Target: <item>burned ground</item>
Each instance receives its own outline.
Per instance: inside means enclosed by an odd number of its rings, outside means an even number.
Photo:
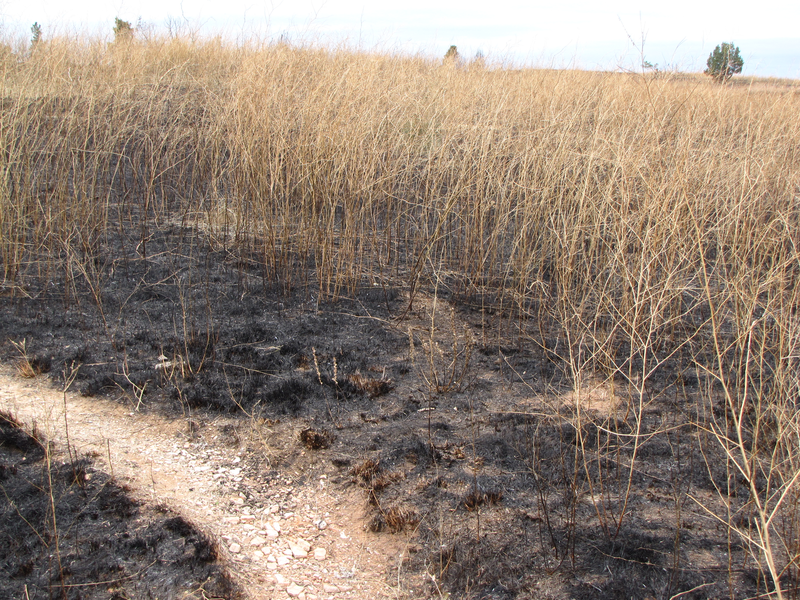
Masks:
[[[314,285],[287,290],[267,276],[257,257],[237,258],[199,232],[173,226],[151,232],[145,257],[136,238],[109,236],[90,273],[66,280],[26,277],[23,286],[9,290],[0,308],[0,336],[4,360],[50,375],[57,386],[74,377],[72,387],[85,395],[111,397],[135,410],[155,411],[196,424],[219,412],[254,424],[296,419],[301,435],[274,450],[276,468],[290,467],[302,447],[338,468],[335,485],[360,487],[370,516],[364,524],[375,536],[406,535],[413,541],[398,571],[428,572],[430,585],[411,595],[451,594],[461,598],[656,598],[753,597],[767,588],[746,548],[705,510],[719,510],[715,451],[690,424],[698,418],[689,399],[698,383],[683,371],[664,369],[636,425],[625,408],[638,401],[624,385],[601,397],[576,428],[566,368],[542,348],[557,346],[555,337],[536,347],[518,337],[484,333],[502,331],[502,312],[482,310],[442,287],[422,289],[412,306],[399,288],[366,287],[329,302]],[[143,510],[105,474],[93,471],[90,461],[63,462],[44,469],[41,443],[27,441],[6,419],[2,482],[7,494],[5,548],[14,547],[3,559],[9,594],[19,598],[25,581],[31,594],[91,598],[97,589],[82,583],[110,581],[121,597],[163,596],[163,589],[199,589],[228,598],[232,591],[216,565],[214,545],[178,516]],[[56,519],[62,532],[60,568],[50,550],[55,533],[47,506],[51,493],[57,500]],[[734,480],[730,489],[730,505],[747,519],[746,495]],[[250,455],[251,468],[261,469],[262,457]]]

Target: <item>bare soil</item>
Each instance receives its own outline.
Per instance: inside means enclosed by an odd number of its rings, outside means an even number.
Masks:
[[[220,417],[200,423],[131,411],[121,404],[54,390],[44,378],[20,379],[7,369],[0,374],[0,402],[6,413],[3,448],[15,462],[4,459],[4,473],[17,475],[2,482],[9,504],[8,520],[16,525],[5,533],[36,542],[29,519],[20,507],[27,502],[38,505],[36,531],[52,538],[59,532],[59,544],[70,551],[61,557],[61,565],[70,564],[65,581],[68,597],[105,598],[110,589],[120,597],[141,598],[213,597],[226,598],[268,598],[285,589],[290,579],[305,588],[306,596],[335,587],[347,597],[386,597],[388,587],[385,568],[393,550],[403,551],[403,539],[374,540],[363,531],[359,499],[349,490],[340,495],[331,488],[324,465],[299,460],[296,469],[280,474],[265,462],[248,460],[248,454],[258,452],[248,444],[261,445],[248,424],[231,439],[239,420]],[[9,577],[11,598],[27,584],[30,597],[61,597],[60,573],[51,552],[34,544],[28,556],[12,545],[4,558]],[[269,553],[279,556],[299,538],[327,551],[323,560],[290,558],[285,569],[270,569]],[[170,544],[187,545],[202,545],[203,557],[214,569],[182,571],[192,555],[183,549],[176,557],[163,549]],[[52,521],[48,480],[41,482],[46,447],[50,454],[55,484],[56,527]],[[265,544],[252,545],[262,528],[278,522],[281,535]],[[38,559],[45,584],[31,585],[29,565]],[[23,419],[34,438],[12,423]],[[286,572],[287,583],[277,584],[275,573]],[[82,560],[92,564],[89,570],[71,564]],[[242,548],[234,553],[228,549],[235,543]]]
[[[0,481],[4,494],[2,505],[3,527],[0,533],[0,595],[6,598],[164,598],[242,597],[220,560],[217,542],[186,519],[184,515],[162,504],[148,503],[136,498],[131,487],[98,469],[91,458],[79,455],[62,455],[37,429],[28,434],[8,413],[0,415]]]
[[[426,598],[664,598],[755,597],[766,589],[749,554],[708,511],[721,509],[709,472],[714,452],[688,424],[696,417],[688,399],[698,384],[677,367],[660,374],[659,389],[646,400],[634,462],[629,407],[641,400],[611,380],[588,381],[578,399],[563,369],[545,349],[560,343],[555,337],[535,346],[504,322],[489,298],[460,298],[445,285],[421,288],[411,306],[405,289],[369,283],[333,303],[320,298],[314,285],[290,291],[269,280],[258,259],[235,256],[200,231],[165,225],[148,235],[146,256],[135,234],[104,238],[100,259],[71,279],[28,278],[6,291],[0,309],[0,354],[9,367],[0,380],[0,409],[43,437],[26,451],[13,425],[3,425],[4,523],[18,546],[2,555],[3,593],[13,597],[72,597],[275,597]],[[43,450],[52,440],[51,471],[42,470]],[[579,401],[587,417],[577,429],[574,410]],[[55,527],[46,506],[51,496],[57,499]],[[27,517],[26,503],[38,506],[38,522]],[[307,557],[297,550],[298,539],[309,545]],[[24,381],[17,373],[40,374]]]

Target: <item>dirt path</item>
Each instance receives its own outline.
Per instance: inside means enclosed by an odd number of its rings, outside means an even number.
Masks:
[[[11,367],[0,367],[0,409],[12,412],[20,421],[34,425],[63,450],[69,445],[81,455],[89,455],[106,471],[132,488],[137,499],[168,505],[218,541],[231,571],[249,598],[404,598],[405,574],[397,569],[410,546],[405,536],[377,536],[364,531],[364,492],[345,483],[330,462],[317,459],[311,451],[299,450],[297,425],[286,423],[249,424],[240,419],[189,419],[172,419],[139,412],[114,402],[56,391],[47,378],[21,379]],[[281,458],[292,443],[296,459],[289,463]]]

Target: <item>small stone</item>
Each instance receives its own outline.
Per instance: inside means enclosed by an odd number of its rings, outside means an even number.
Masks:
[[[340,590],[337,586],[325,583],[324,585],[323,583],[323,589],[325,593],[334,594],[339,593]]]
[[[304,588],[292,582],[287,588],[287,592],[289,596],[294,597],[298,597],[304,590]]]
[[[317,525],[318,529],[323,530],[327,528],[328,526],[327,522],[323,519],[322,519],[318,521]]]
[[[291,549],[292,553],[292,555],[296,558],[304,558],[308,556],[308,552],[299,547],[295,545],[293,545]]]
[[[291,562],[291,560],[288,556],[282,555],[281,555],[277,557],[277,565],[280,566],[285,566]]]
[[[299,537],[296,541],[296,545],[298,546],[307,552],[311,550],[311,544],[308,542],[300,538]]]
[[[292,555],[296,558],[304,558],[308,556],[308,552],[298,545],[296,544],[290,544]]]
[[[321,561],[325,560],[327,556],[327,552],[325,548],[324,548],[319,547],[314,549],[314,558],[319,561]]]
[[[258,560],[259,560],[263,559],[265,555],[260,550],[256,550],[253,554],[253,559]]]
[[[246,524],[248,523],[242,525],[244,530],[249,531],[255,530],[255,527],[251,524]]]
[[[279,567],[279,565],[275,563],[272,562],[268,562],[267,565],[267,569],[270,570],[277,570]]]
[[[290,583],[288,579],[279,573],[275,574],[276,583],[279,585],[286,585]]]
[[[244,521],[254,521],[255,517],[254,515],[250,514],[246,514],[241,516],[241,520]]]
[[[240,520],[238,516],[226,516],[228,517],[224,517],[223,521],[226,523],[233,524],[238,524]]]
[[[252,546],[261,546],[265,544],[266,540],[263,538],[259,536],[255,536],[250,540],[249,544]]]
[[[240,497],[233,497],[231,500],[232,503],[238,505],[243,505],[244,503],[244,499]]]
[[[340,591],[345,592],[351,591],[353,589],[352,586],[346,585],[340,585],[338,586]]]
[[[272,527],[276,530],[274,531],[280,532],[281,530],[281,526],[279,522],[277,520],[272,523]]]
[[[272,554],[271,554],[267,557],[267,561],[271,563],[275,563],[276,561],[276,557]]]
[[[241,547],[240,544],[233,542],[229,547],[229,551],[233,554],[237,554],[241,551]]]
[[[269,538],[274,539],[279,537],[279,532],[269,525],[268,524],[265,528],[265,533]]]

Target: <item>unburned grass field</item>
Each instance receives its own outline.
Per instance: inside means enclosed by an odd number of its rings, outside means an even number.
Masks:
[[[257,423],[278,418],[298,423],[296,443],[339,469],[341,486],[360,486],[371,517],[363,524],[377,536],[408,535],[412,558],[393,571],[399,595],[465,598],[796,598],[800,593],[800,318],[800,88],[794,82],[753,80],[718,85],[698,75],[665,76],[505,68],[281,44],[235,44],[155,38],[113,43],[82,38],[45,40],[31,49],[0,51],[0,250],[3,268],[0,349],[24,376],[48,371],[89,395],[113,395],[137,410],[160,410],[180,418],[223,412]],[[426,584],[402,588],[404,572],[423,574]]]

